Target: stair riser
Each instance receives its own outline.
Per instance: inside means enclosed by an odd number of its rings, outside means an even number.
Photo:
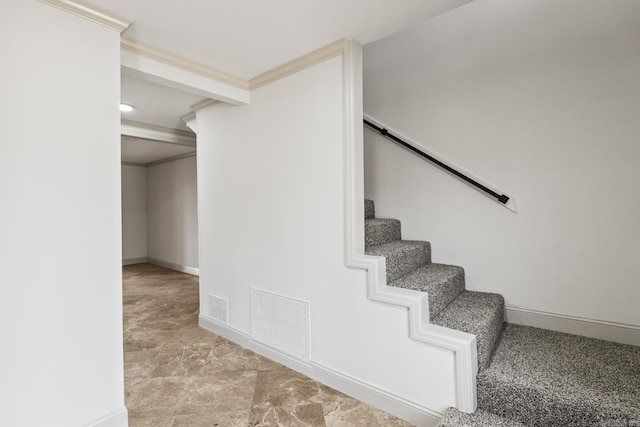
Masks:
[[[428,293],[429,307],[430,322],[457,297],[465,288],[465,276],[463,268],[456,266],[432,263],[418,269],[396,281],[392,282],[391,286]]]
[[[476,335],[478,365],[480,372],[488,367],[492,354],[504,328],[504,300],[502,295],[465,291],[433,320],[434,324],[462,331]]]
[[[433,292],[428,294],[429,306],[430,310],[429,315],[431,321],[456,298],[461,293],[465,290],[465,280],[464,271],[450,279],[448,285],[440,288],[439,292]]]
[[[398,279],[417,268],[431,262],[431,250],[429,242],[424,242],[422,246],[385,255],[386,261],[386,275],[387,279],[386,283],[388,284]]]
[[[401,239],[401,225],[399,220],[392,219],[382,220],[369,219],[365,221],[365,248],[376,245],[394,241]]]
[[[365,212],[365,219],[371,219],[375,218],[375,213],[374,202],[371,200],[366,199],[364,208]]]
[[[496,312],[489,322],[488,332],[485,335],[483,340],[477,343],[478,347],[478,366],[480,371],[487,368],[490,363],[491,356],[504,328],[505,316],[504,304],[500,310]]]

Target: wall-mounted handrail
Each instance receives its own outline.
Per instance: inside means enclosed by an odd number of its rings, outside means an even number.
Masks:
[[[501,203],[506,205],[510,198],[504,194],[500,194],[494,191],[482,184],[426,153],[391,133],[387,129],[378,126],[369,121],[365,118],[363,121],[365,125],[381,134],[385,137],[408,149],[421,157],[435,164],[465,181],[495,198]]]

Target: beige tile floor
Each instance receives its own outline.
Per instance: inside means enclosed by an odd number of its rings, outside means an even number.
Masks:
[[[201,328],[196,324],[199,310],[198,278],[149,264],[140,264],[123,268],[125,379],[126,401],[131,427],[165,427],[188,426],[200,427],[225,426],[409,426],[412,425],[343,394]]]

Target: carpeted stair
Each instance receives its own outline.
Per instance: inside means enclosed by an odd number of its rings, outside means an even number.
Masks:
[[[447,410],[438,426],[441,427],[458,427],[462,426],[467,427],[526,427],[525,425],[513,420],[507,419],[483,410],[479,409],[473,414],[468,414],[461,412],[454,408],[451,408]]]
[[[365,250],[367,254],[386,257],[387,285],[427,292],[428,296],[431,323],[476,335],[479,372],[477,379],[478,409],[474,414],[465,414],[453,408],[446,410],[440,427],[528,426],[533,427],[640,427],[640,347],[626,345],[505,323],[504,298],[499,294],[465,291],[464,269],[457,266],[431,263],[431,245],[427,242],[402,240],[400,220],[376,218],[373,200],[365,200]]]

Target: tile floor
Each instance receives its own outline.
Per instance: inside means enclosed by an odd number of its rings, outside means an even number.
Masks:
[[[196,324],[199,308],[198,277],[147,264],[123,267],[125,387],[130,427],[225,426],[411,426],[411,424],[356,400],[201,328]]]

